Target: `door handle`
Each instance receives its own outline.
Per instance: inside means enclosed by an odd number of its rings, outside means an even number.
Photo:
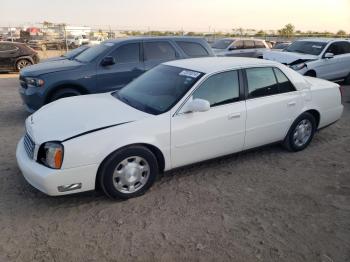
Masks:
[[[294,101],[292,101],[288,103],[288,105],[289,107],[297,105],[296,104],[296,102]]]
[[[236,118],[240,118],[241,114],[242,113],[231,113],[233,114],[229,114],[228,117],[229,120]]]

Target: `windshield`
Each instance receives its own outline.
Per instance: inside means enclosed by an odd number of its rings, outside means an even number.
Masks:
[[[139,110],[156,115],[163,113],[171,109],[185,94],[203,75],[202,73],[194,71],[176,67],[164,65],[160,65],[142,75],[123,88],[118,92],[114,92],[112,95],[127,104]]]
[[[92,61],[106,50],[111,48],[112,45],[113,47],[113,43],[104,43],[106,44],[102,44],[94,46],[88,49],[77,56],[76,55],[75,59],[81,62],[90,62]]]
[[[325,47],[327,43],[323,42],[303,41],[294,41],[290,46],[285,49],[283,51],[300,53],[314,55],[319,55]]]
[[[63,55],[65,57],[69,59],[71,59],[75,57],[81,53],[85,50],[89,48],[88,46],[81,46],[79,47],[74,49],[70,51],[69,51]]]
[[[212,46],[212,48],[217,49],[225,49],[230,45],[231,45],[234,40],[224,39],[223,39],[216,41]]]

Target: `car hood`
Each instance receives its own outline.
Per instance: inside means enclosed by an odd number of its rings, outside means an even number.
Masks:
[[[64,60],[68,58],[66,57],[59,56],[57,57],[53,57],[41,60],[40,63],[46,62],[44,63],[50,62]]]
[[[30,116],[26,120],[26,129],[28,133],[38,145],[48,141],[63,141],[69,139],[105,128],[124,124],[152,116],[127,105],[111,95],[111,93],[105,93],[103,94],[78,96],[60,99],[45,106]]]
[[[265,59],[279,62],[285,64],[289,65],[290,64],[294,64],[297,62],[303,62],[311,60],[315,60],[319,58],[318,57],[314,55],[305,54],[289,52],[281,51],[270,51],[268,52],[264,52],[263,57]]]
[[[72,70],[78,68],[84,64],[79,62],[75,60],[62,59],[64,60],[56,60],[43,63],[36,64],[29,67],[23,68],[21,71],[21,75],[25,77],[27,76],[32,77],[38,76],[44,74],[62,71]]]

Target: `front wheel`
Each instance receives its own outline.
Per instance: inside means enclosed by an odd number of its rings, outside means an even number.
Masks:
[[[314,116],[311,114],[306,112],[301,115],[295,120],[290,129],[284,141],[284,145],[287,150],[297,152],[295,151],[300,151],[306,148],[310,143],[313,137],[316,130],[316,122]]]
[[[49,101],[50,102],[52,102],[59,99],[68,97],[77,96],[81,95],[81,93],[77,90],[70,88],[63,88],[63,89],[56,91],[51,97]]]
[[[106,195],[112,198],[126,199],[142,195],[152,186],[158,174],[158,164],[155,155],[148,149],[142,146],[130,146],[130,147],[119,150],[110,155],[102,164],[99,170],[98,177],[98,183]]]

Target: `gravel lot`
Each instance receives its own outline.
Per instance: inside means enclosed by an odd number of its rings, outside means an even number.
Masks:
[[[180,261],[184,260],[199,261],[340,261],[350,261],[350,86],[345,87],[347,95],[344,99],[345,110],[342,119],[332,126],[319,132],[308,149],[298,153],[288,153],[278,145],[266,147],[177,170],[166,174],[144,196],[126,201],[113,202],[100,193],[92,192],[62,197],[48,197],[30,186],[21,175],[15,160],[15,148],[24,128],[24,120],[28,115],[21,104],[17,89],[17,74],[0,75],[0,261]]]

